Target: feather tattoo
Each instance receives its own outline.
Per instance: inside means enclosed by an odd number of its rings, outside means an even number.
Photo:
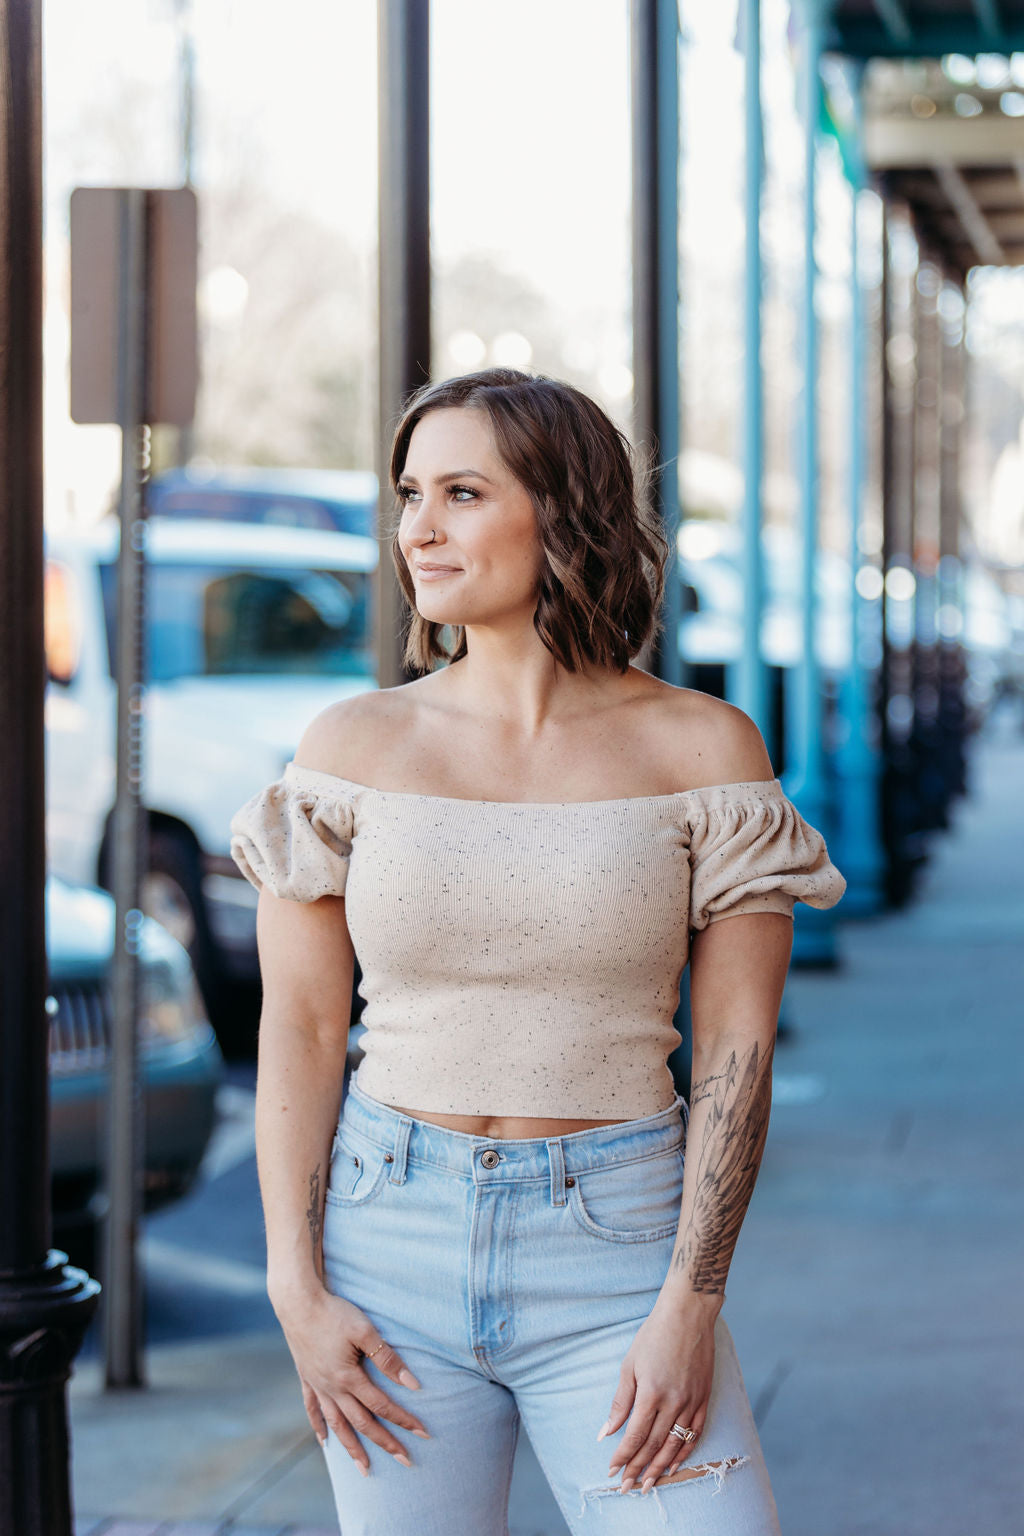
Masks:
[[[729,1266],[758,1172],[767,1133],[771,1102],[772,1046],[761,1052],[756,1043],[741,1063],[733,1051],[723,1071],[694,1084],[690,1107],[709,1099],[699,1157],[693,1206],[683,1239],[673,1259],[676,1268],[689,1273],[693,1291],[724,1293]]]

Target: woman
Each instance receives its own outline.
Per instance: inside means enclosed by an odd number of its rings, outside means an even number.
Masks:
[[[732,1342],[720,1314],[731,1257],[767,1132],[774,1033],[790,951],[793,901],[832,906],[845,887],[820,838],[783,795],[757,728],[741,711],[701,693],[671,686],[629,664],[656,626],[667,546],[637,502],[629,446],[603,412],[574,388],[501,368],[425,387],[410,402],[396,430],[390,472],[401,510],[392,553],[412,614],[406,650],[416,681],[338,703],[312,722],[283,776],[234,817],[233,856],[261,892],[258,925],[264,992],[257,1085],[257,1153],[268,1245],[268,1290],[298,1370],[308,1416],[324,1448],[344,1536],[497,1536],[507,1530],[508,1488],[520,1418],[572,1532],[777,1533],[774,1503]],[[685,1107],[665,1063],[680,1037],[671,1024],[689,949],[694,1052],[689,1156],[683,1161]],[[355,953],[361,961],[365,1055],[339,1115]]]

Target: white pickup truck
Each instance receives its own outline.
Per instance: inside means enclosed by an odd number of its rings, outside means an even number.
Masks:
[[[370,618],[372,576],[378,553],[376,540],[362,535],[252,524],[156,517],[147,525],[147,678],[143,764],[144,802],[148,812],[149,860],[142,903],[188,950],[209,1003],[221,978],[255,975],[255,892],[239,875],[229,856],[229,820],[237,806],[283,770],[308,722],[329,703],[376,687]],[[118,522],[110,518],[88,531],[48,533],[46,575],[47,701],[47,834],[50,869],[69,880],[109,886],[111,817],[115,785],[115,685],[111,674],[115,635]]]

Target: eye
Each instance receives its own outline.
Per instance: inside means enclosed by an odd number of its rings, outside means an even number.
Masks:
[[[464,497],[472,499],[476,499],[478,494],[474,489],[466,486],[458,485],[449,486],[449,495],[460,500]]]
[[[401,503],[405,504],[418,494],[414,488],[404,483],[400,483],[396,488],[396,495]]]

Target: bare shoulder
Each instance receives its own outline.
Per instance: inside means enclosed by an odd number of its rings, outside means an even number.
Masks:
[[[336,702],[317,715],[304,732],[294,756],[297,765],[332,774],[359,783],[375,784],[382,763],[386,764],[408,730],[415,707],[416,691],[425,679],[390,689],[373,690]]]
[[[776,776],[761,731],[749,715],[734,705],[697,690],[662,683],[650,696],[657,722],[656,731],[659,753],[667,752],[675,766],[675,776],[684,788],[699,788],[723,784],[765,780]]]

